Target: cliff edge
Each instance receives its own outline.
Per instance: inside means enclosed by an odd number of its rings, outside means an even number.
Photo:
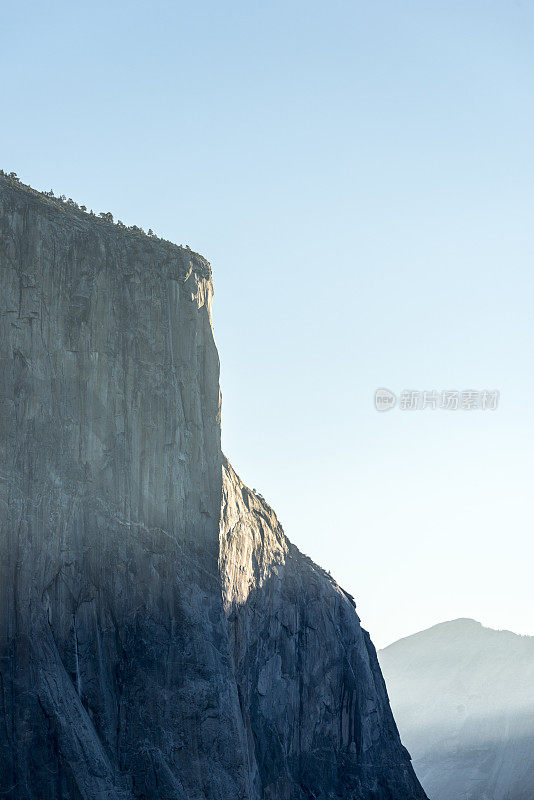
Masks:
[[[97,218],[0,175],[0,795],[11,800],[203,800],[333,798],[407,800],[424,798],[397,734],[373,648],[348,598],[330,578],[289,544],[270,509],[243,486],[221,455],[219,365],[211,325],[211,269],[201,255]]]

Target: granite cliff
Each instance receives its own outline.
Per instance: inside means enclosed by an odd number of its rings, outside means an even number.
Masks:
[[[276,800],[299,798],[384,798],[425,797],[414,779],[409,756],[399,740],[376,655],[368,633],[361,628],[352,597],[337,585],[334,579],[288,541],[273,511],[263,499],[243,485],[228,462],[224,460],[220,561],[223,596],[251,771],[258,796]]]
[[[193,252],[94,217],[0,176],[0,795],[11,800],[159,800],[357,798],[364,800],[417,800],[424,797],[398,736],[373,646],[359,623],[352,600],[328,575],[288,543],[271,509],[241,483],[220,452],[219,364],[211,327],[212,274],[208,262]]]

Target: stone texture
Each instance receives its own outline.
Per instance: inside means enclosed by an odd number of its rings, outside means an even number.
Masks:
[[[223,594],[241,707],[247,737],[250,769],[258,794],[268,800],[302,800],[315,797],[370,798],[424,798],[406,752],[400,742],[374,648],[367,632],[361,628],[352,597],[342,590],[332,578],[287,540],[274,513],[262,498],[245,487],[225,459],[224,469],[220,559]]]
[[[229,466],[222,471],[218,358],[211,329],[211,272],[206,260],[192,252],[97,219],[0,177],[0,796],[13,800],[171,800],[305,798],[424,798],[397,735],[373,649],[348,598],[326,574],[290,547],[270,509],[241,485]]]
[[[0,194],[1,314],[1,533],[0,636],[2,721],[0,732],[2,795],[15,798],[192,797],[242,796],[247,774],[239,754],[240,720],[227,645],[217,567],[221,473],[218,362],[209,316],[212,289],[209,265],[195,254],[135,235],[2,182]]]

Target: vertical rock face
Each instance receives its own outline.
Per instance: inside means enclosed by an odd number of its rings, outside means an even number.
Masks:
[[[270,510],[243,487],[227,465],[223,492],[217,355],[210,322],[211,276],[209,265],[197,254],[90,217],[0,177],[0,795],[11,800],[178,799],[182,800],[339,797],[405,800],[422,796],[393,723],[373,649],[348,599],[335,583],[288,544]]]
[[[1,368],[1,515],[0,648],[1,690],[0,767],[2,796],[21,798],[186,797],[239,796],[245,789],[239,754],[240,722],[226,640],[217,567],[221,472],[218,361],[210,323],[211,279],[209,265],[193,253],[126,232],[3,183],[0,190]]]

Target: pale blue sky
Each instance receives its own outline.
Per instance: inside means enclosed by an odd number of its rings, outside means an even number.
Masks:
[[[509,0],[286,2],[107,3],[33,2],[4,4],[2,11],[0,165],[38,188],[50,189],[202,252],[213,264],[215,280],[215,332],[222,363],[224,448],[241,476],[274,506],[289,536],[356,596],[360,615],[378,646],[447,618],[470,615],[489,625],[534,634],[532,591],[534,440],[534,278],[533,263],[534,3]],[[374,412],[372,395],[377,386],[401,389],[500,389],[501,404],[498,412]]]

